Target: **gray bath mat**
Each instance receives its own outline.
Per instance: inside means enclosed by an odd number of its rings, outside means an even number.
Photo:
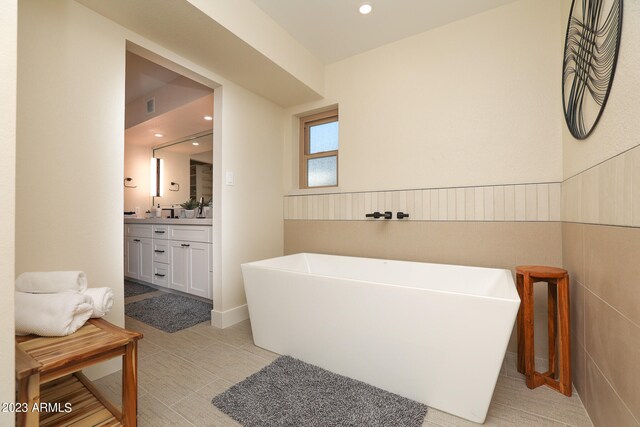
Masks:
[[[124,294],[125,298],[140,295],[158,290],[151,287],[131,281],[125,280],[124,283]]]
[[[428,409],[425,405],[366,384],[331,372],[288,356],[282,356],[271,364],[215,397],[212,402],[215,406],[245,427],[289,427],[350,426],[357,427],[421,427]]]
[[[134,302],[125,305],[125,314],[129,316],[163,331],[171,333],[184,329],[211,319],[210,314],[213,307],[211,303],[209,303],[179,295],[169,293],[162,295]]]

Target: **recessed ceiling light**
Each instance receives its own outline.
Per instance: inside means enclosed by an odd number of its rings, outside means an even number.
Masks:
[[[164,137],[164,135],[160,133],[155,133],[154,136],[158,138]]]
[[[208,121],[212,121],[213,119],[213,117],[208,115],[203,117],[205,118],[204,119]]]
[[[364,3],[358,7],[360,8],[358,9],[360,14],[365,15],[369,14],[372,10],[373,8],[371,4],[367,3]]]
[[[192,142],[192,145],[197,146],[199,146],[199,143],[197,142]]]

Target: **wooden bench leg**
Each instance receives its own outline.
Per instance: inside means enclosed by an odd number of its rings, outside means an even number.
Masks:
[[[549,362],[548,373],[552,378],[555,378],[556,372],[556,350],[557,328],[557,281],[549,278],[548,283],[548,356],[549,354],[548,361]]]
[[[123,399],[122,416],[122,422],[125,427],[136,427],[137,423],[137,342],[133,341],[126,346],[126,352],[123,356],[122,401]]]
[[[559,391],[567,396],[571,396],[572,392],[571,373],[570,326],[570,311],[569,288],[569,277],[562,278],[564,279],[559,279],[558,290],[559,321],[560,325],[559,338],[559,366]]]
[[[517,291],[521,301],[520,305],[518,309],[517,320],[516,324],[517,328],[517,369],[519,373],[523,374],[525,373],[524,358],[524,328],[523,307],[524,303],[523,290],[523,283],[524,277],[520,274],[516,274],[516,285]]]

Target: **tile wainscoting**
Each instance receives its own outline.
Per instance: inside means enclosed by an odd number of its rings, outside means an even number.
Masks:
[[[562,220],[567,222],[640,227],[640,145],[590,168],[564,181],[562,185]]]
[[[376,211],[408,212],[411,216],[403,221],[560,221],[561,197],[561,183],[528,184],[428,189],[299,195],[284,196],[284,220],[370,220],[364,214]]]
[[[574,384],[595,426],[640,426],[640,344],[640,148],[636,147],[566,180],[563,184],[562,210],[563,214],[562,237],[564,265],[572,277],[571,296],[573,367]]]

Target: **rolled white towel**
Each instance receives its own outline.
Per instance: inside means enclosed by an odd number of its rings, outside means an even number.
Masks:
[[[83,293],[87,288],[87,281],[86,274],[81,271],[53,271],[51,272],[26,272],[21,274],[16,280],[16,291],[30,293],[48,293],[71,292]]]
[[[65,336],[73,333],[85,324],[93,312],[92,298],[87,295],[69,292],[54,294],[42,294],[15,292],[15,330],[18,335],[36,334],[42,336]]]
[[[92,300],[93,304],[93,312],[91,316],[93,318],[99,318],[105,316],[109,312],[113,305],[113,292],[111,288],[107,287],[101,287],[99,288],[88,288],[84,293],[84,295],[90,296]]]

